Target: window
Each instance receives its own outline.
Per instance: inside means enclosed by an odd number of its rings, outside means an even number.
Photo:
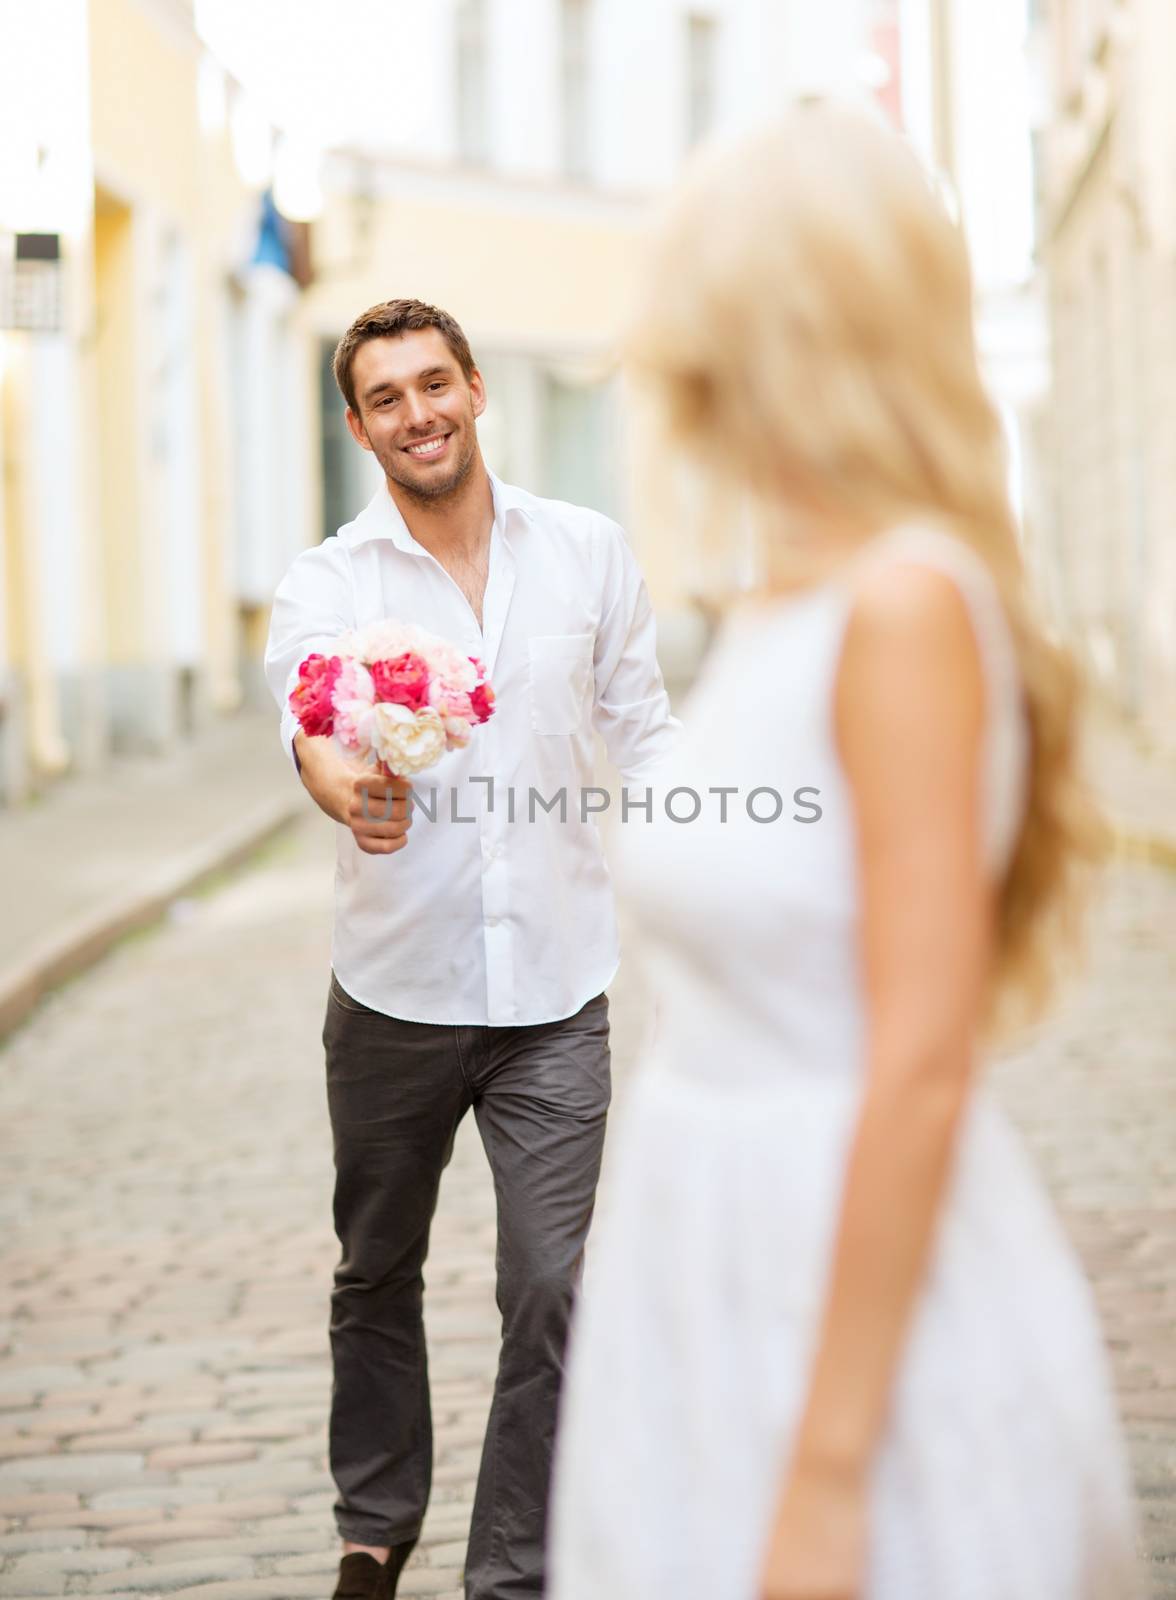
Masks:
[[[542,390],[542,467],[540,475],[545,495],[589,506],[608,515],[618,514],[620,494],[617,465],[619,451],[616,437],[617,421],[614,391],[607,385],[570,382],[555,374],[545,372]]]
[[[475,165],[485,165],[489,156],[487,76],[487,43],[486,0],[459,0],[456,23],[456,76],[458,155],[463,162]]]
[[[582,180],[590,175],[589,56],[590,0],[561,0],[560,25],[560,81],[562,118],[561,143],[562,169],[566,177]]]
[[[717,47],[717,23],[713,17],[692,15],[687,18],[687,103],[686,128],[688,145],[693,145],[706,136],[713,126],[715,118]]]

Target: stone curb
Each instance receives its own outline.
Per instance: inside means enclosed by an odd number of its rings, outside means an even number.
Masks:
[[[39,942],[25,959],[0,972],[0,1040],[25,1020],[49,990],[93,965],[127,934],[145,928],[158,920],[177,897],[193,890],[220,871],[240,864],[263,844],[289,826],[304,809],[304,794],[300,789],[283,798],[265,800],[200,843],[148,871],[126,891],[77,916],[57,932]]]

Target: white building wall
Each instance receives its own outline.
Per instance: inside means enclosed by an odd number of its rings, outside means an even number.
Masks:
[[[511,176],[526,179],[552,179],[558,175],[559,129],[558,85],[555,64],[558,57],[557,9],[547,0],[486,0],[487,36],[488,113],[491,165]],[[443,54],[432,69],[434,76],[445,80],[453,125],[456,131],[455,78],[450,59]]]
[[[818,8],[804,3],[773,4],[771,0],[761,0],[762,29],[767,43],[766,77],[761,69],[760,110],[772,110],[772,71],[783,71],[780,87],[785,96],[832,95],[848,99],[862,95],[864,86],[862,74],[868,43],[868,6],[865,0],[829,0]],[[773,33],[779,38],[773,49]]]
[[[993,0],[981,8],[965,0],[954,0],[951,25],[958,184],[978,282],[983,290],[1026,282],[1031,275],[1034,232],[1029,86],[1027,56],[1028,20],[1026,0]]]
[[[1043,254],[1055,332],[1055,380],[1050,409],[1051,470],[1057,515],[1054,536],[1066,601],[1065,623],[1110,699],[1141,721],[1154,738],[1170,746],[1176,721],[1176,446],[1171,422],[1176,392],[1176,191],[1170,179],[1176,159],[1176,109],[1168,80],[1176,42],[1176,14],[1166,0],[1128,0],[1114,8],[1101,0],[1086,13],[1085,26],[1065,30],[1066,12],[1049,14],[1055,93],[1045,129],[1045,233]]]
[[[154,368],[150,388],[154,402],[149,416],[156,469],[153,500],[154,535],[163,546],[163,609],[167,619],[164,647],[173,666],[194,671],[202,661],[205,635],[204,594],[201,567],[201,521],[200,438],[197,388],[194,286],[190,245],[177,231],[168,228],[157,242],[156,273],[157,340],[148,354]]]
[[[588,8],[591,121],[589,175],[591,182],[629,191],[654,192],[672,181],[686,149],[687,18],[692,14],[718,20],[716,102],[720,130],[734,131],[781,109],[792,94],[860,92],[869,0],[626,0],[592,0]],[[323,141],[447,170],[460,160],[456,59],[460,0],[431,0],[427,6],[390,5],[387,0],[354,0],[345,8],[299,7],[297,37],[291,37],[289,0],[251,0],[247,12],[232,0],[197,0],[197,16],[204,36],[272,120],[314,130]],[[482,0],[486,46],[488,166],[509,177],[557,181],[561,177],[560,0]]]
[[[932,0],[900,0],[901,71],[903,87],[903,115],[907,134],[929,165],[936,165],[934,109],[935,92],[931,10]]]
[[[561,54],[562,0],[481,0],[487,137],[474,163],[460,156],[458,29],[462,0],[436,0],[426,12],[397,10],[394,29],[359,4],[357,12],[376,31],[349,91],[355,109],[350,142],[374,160],[365,180],[378,207],[395,206],[400,195],[530,217],[545,213],[592,228],[615,226],[619,205],[646,221],[690,154],[690,17],[713,19],[713,137],[733,136],[778,114],[796,95],[860,95],[869,36],[869,0],[688,0],[590,0],[587,53],[588,172],[570,179],[563,170]],[[488,453],[497,464],[542,488],[571,494],[593,478],[586,459],[596,437],[615,438],[619,398],[604,388],[611,349],[597,329],[570,347],[565,339],[556,347],[516,317],[513,335],[506,323],[467,328],[486,364],[492,415],[485,428]],[[386,117],[376,120],[364,77],[381,54],[380,27],[395,35],[396,61],[411,64],[411,83],[402,89],[398,67]],[[318,232],[325,258],[348,255],[346,212],[335,206]],[[391,253],[385,270],[389,293],[410,292],[443,299],[443,290],[405,274]],[[624,510],[626,498],[620,453],[609,449],[600,497]],[[327,188],[356,182],[354,164],[331,164]],[[261,593],[262,568],[244,575],[247,592]],[[563,433],[579,427],[575,449]]]
[[[294,284],[283,271],[266,263],[248,267],[234,325],[234,461],[237,492],[237,550],[236,591],[245,605],[266,605],[291,559],[306,542],[305,516],[298,493],[302,478],[288,454],[291,439],[303,437],[289,422],[288,409],[303,410],[303,396],[287,387],[296,378],[289,350],[289,323],[298,294]],[[275,405],[275,395],[283,394],[283,405]]]
[[[647,192],[658,190],[669,182],[682,156],[680,104],[684,95],[684,52],[675,33],[676,0],[649,0],[649,4],[626,7],[625,0],[600,0],[595,34],[597,86],[593,97],[596,123],[597,181],[607,187]]]
[[[1050,387],[1049,329],[1044,295],[1034,278],[1034,178],[1032,148],[1035,85],[1031,65],[1027,0],[994,0],[980,8],[966,0],[903,0],[900,16],[903,33],[904,117],[911,137],[926,161],[937,167],[935,95],[943,93],[954,170],[945,175],[953,187],[970,248],[977,289],[977,336],[985,375],[1010,437],[1010,492],[1026,530],[1029,557],[1040,571],[1042,589],[1052,598],[1060,592],[1060,575],[1048,569],[1054,560],[1049,499],[1040,462],[1040,414]],[[945,80],[938,77],[933,54],[933,9],[938,10],[948,43]]]
[[[62,323],[58,332],[0,331],[9,361],[23,376],[24,404],[8,446],[16,470],[24,474],[25,590],[17,599],[25,614],[30,656],[24,685],[11,685],[13,694],[27,694],[32,759],[41,772],[55,775],[76,759],[88,766],[103,720],[94,664],[96,639],[94,551],[84,445],[91,422],[85,403],[81,343],[88,335],[88,306],[78,290],[89,258],[92,169],[89,141],[88,33],[86,0],[46,0],[36,8],[9,6],[0,15],[0,228],[5,234],[28,231],[59,234],[62,252]]]

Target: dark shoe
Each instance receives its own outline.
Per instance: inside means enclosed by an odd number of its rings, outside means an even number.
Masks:
[[[415,1539],[410,1542],[392,1547],[388,1562],[384,1565],[365,1552],[350,1553],[341,1559],[338,1582],[331,1600],[394,1600],[397,1580],[416,1543]]]
[[[340,1561],[339,1576],[332,1600],[392,1600],[394,1592],[394,1577],[387,1567],[365,1552],[346,1554]]]
[[[409,1542],[391,1547],[389,1559],[385,1570],[388,1576],[389,1585],[388,1590],[388,1600],[395,1600],[395,1593],[398,1579],[403,1568],[416,1546],[417,1541],[415,1538]]]

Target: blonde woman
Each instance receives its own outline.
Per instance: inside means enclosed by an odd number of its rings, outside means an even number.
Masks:
[[[966,249],[905,145],[855,113],[810,109],[700,170],[667,222],[632,357],[677,450],[708,478],[732,522],[750,500],[762,538],[763,586],[730,610],[688,709],[686,738],[655,778],[655,796],[681,786],[705,801],[691,825],[671,822],[662,803],[618,832],[619,868],[660,994],[659,1035],[629,1094],[570,1355],[554,1483],[549,1600],[1127,1600],[1133,1592],[1133,1528],[1123,1446],[1090,1292],[1034,1172],[978,1075],[978,1047],[996,1019],[1039,1004],[1101,834],[1074,774],[1075,696],[1069,666],[1030,612],[1006,489],[1001,430],[977,372]]]

